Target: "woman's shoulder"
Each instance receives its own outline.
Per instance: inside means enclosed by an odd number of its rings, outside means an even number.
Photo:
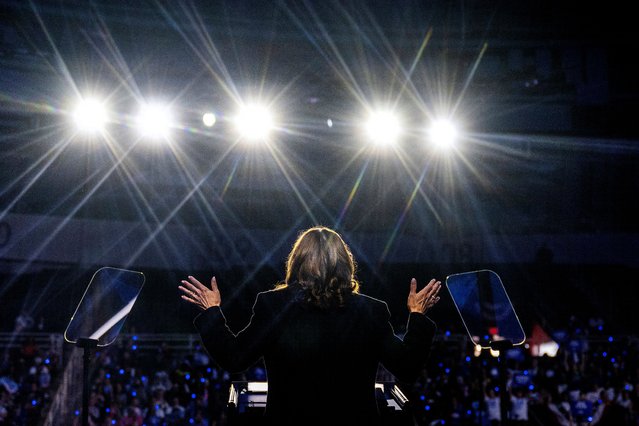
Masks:
[[[260,291],[256,296],[256,303],[265,303],[271,305],[276,305],[286,303],[294,297],[294,293],[290,287],[284,286],[279,286],[274,288],[266,290]]]
[[[280,310],[294,305],[301,300],[299,290],[291,287],[278,287],[268,290],[262,291],[257,294],[255,305],[265,306],[272,310]],[[362,312],[365,311],[379,314],[383,312],[388,312],[388,306],[386,302],[382,300],[366,294],[360,293],[353,293],[348,299],[345,308]]]
[[[371,309],[387,309],[387,303],[382,300],[363,293],[354,293],[352,299],[353,303],[357,306],[367,307]]]
[[[257,293],[257,298],[273,300],[280,299],[286,297],[290,292],[290,287],[279,286],[281,287],[277,287],[261,291]]]

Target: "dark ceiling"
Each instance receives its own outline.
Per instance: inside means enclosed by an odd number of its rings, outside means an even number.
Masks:
[[[514,232],[637,232],[637,156],[639,87],[631,12],[622,8],[604,8],[580,2],[491,1],[277,2],[245,1],[198,2],[138,1],[4,1],[0,21],[1,192],[0,205],[4,213],[26,213],[132,221],[171,220],[192,225],[208,223],[207,212],[215,211],[220,224],[284,230],[304,217],[308,221],[335,224],[353,230],[392,229],[398,226],[398,215],[409,206],[402,223],[407,232],[420,233],[433,228]],[[74,91],[106,93],[125,125],[136,101],[162,95],[180,110],[181,129],[173,139],[173,148],[145,146],[130,135],[127,125],[112,128],[110,144],[76,140],[65,127],[65,114]],[[256,94],[273,102],[282,114],[281,130],[271,148],[244,148],[227,132],[223,116],[236,100]],[[366,105],[393,103],[407,118],[408,132],[395,153],[372,152],[355,135],[357,118]],[[463,121],[469,143],[455,157],[444,160],[418,144],[421,121],[443,113]],[[203,129],[199,122],[202,109],[214,107],[222,119],[214,129]],[[326,127],[326,118],[334,119],[334,127]],[[483,211],[481,218],[467,211]]]

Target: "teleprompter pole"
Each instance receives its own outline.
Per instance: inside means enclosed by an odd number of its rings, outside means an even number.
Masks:
[[[79,338],[76,343],[77,346],[83,348],[83,387],[82,410],[82,426],[88,426],[88,411],[90,391],[91,386],[90,385],[89,377],[91,353],[97,346],[98,340],[89,338]]]
[[[505,355],[507,350],[513,348],[513,343],[509,340],[498,340],[490,343],[491,349],[499,351],[499,356],[498,360],[499,364],[500,380],[500,398],[501,424],[506,425],[510,424],[508,416],[509,412],[510,399],[507,390],[507,374],[508,374]]]

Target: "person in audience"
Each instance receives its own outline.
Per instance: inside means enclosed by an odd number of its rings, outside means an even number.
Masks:
[[[528,412],[529,404],[529,397],[525,393],[523,389],[520,388],[515,390],[511,397],[511,418],[514,425],[520,426],[524,426],[529,424],[529,416]]]

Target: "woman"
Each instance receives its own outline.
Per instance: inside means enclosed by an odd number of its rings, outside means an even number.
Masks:
[[[441,283],[433,279],[418,293],[416,279],[411,280],[407,304],[410,313],[404,339],[395,336],[390,320],[390,313],[386,303],[359,293],[359,284],[355,277],[355,263],[351,252],[339,234],[328,228],[319,226],[304,231],[296,241],[287,259],[285,282],[274,289],[259,293],[254,304],[250,323],[236,335],[228,328],[221,307],[221,296],[214,276],[209,289],[191,275],[179,285],[183,299],[195,305],[203,311],[195,318],[194,323],[211,358],[222,368],[232,373],[245,371],[263,357],[268,379],[268,394],[264,423],[272,425],[340,425],[355,424],[363,426],[381,424],[376,404],[375,387],[376,374],[380,363],[401,382],[412,382],[417,378],[428,357],[436,326],[424,314],[438,302]]]

